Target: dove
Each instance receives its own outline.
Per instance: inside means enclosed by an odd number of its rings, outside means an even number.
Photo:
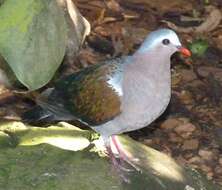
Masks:
[[[71,74],[56,83],[54,88],[47,92],[47,96],[37,99],[38,106],[24,113],[23,118],[26,121],[41,121],[52,120],[63,121],[76,120],[90,127],[101,135],[106,147],[110,149],[110,144],[114,144],[115,148],[120,155],[126,160],[124,152],[118,145],[116,135],[131,131],[137,130],[147,126],[161,115],[165,110],[169,103],[171,95],[171,79],[170,58],[175,52],[179,52],[186,56],[191,56],[190,51],[182,46],[177,34],[173,30],[167,29],[159,29],[150,33],[138,49],[133,55],[107,60],[79,71],[79,72]]]

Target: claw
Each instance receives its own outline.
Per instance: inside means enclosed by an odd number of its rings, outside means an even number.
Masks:
[[[121,145],[115,135],[114,135],[112,136],[111,137],[111,143],[110,141],[111,147],[111,151],[116,153],[114,153],[114,155],[118,155],[119,158],[127,163],[138,172],[142,173],[142,170],[132,162],[137,162],[139,161],[138,158],[135,158],[127,152],[122,148],[121,149]],[[117,156],[116,157],[117,159]]]

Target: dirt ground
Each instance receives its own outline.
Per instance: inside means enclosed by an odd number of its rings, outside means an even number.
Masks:
[[[177,31],[185,46],[191,47],[193,51],[193,56],[187,60],[179,55],[174,55],[172,59],[172,99],[169,107],[162,117],[148,127],[130,134],[134,138],[171,156],[183,165],[188,165],[201,171],[210,179],[218,183],[222,184],[222,103],[221,99],[222,93],[222,37],[221,12],[222,0],[189,0],[185,1],[181,0],[170,0],[166,1],[162,0],[151,1],[143,0],[93,0],[89,1],[85,0],[77,0],[77,6],[82,14],[90,22],[92,29],[90,36],[88,36],[79,56],[72,65],[68,65],[65,69],[66,74],[72,72],[105,59],[133,53],[149,32],[157,28],[164,27],[169,27]],[[0,92],[0,117],[7,119],[17,118],[32,105],[31,101],[25,97],[13,94],[10,90],[1,87]]]

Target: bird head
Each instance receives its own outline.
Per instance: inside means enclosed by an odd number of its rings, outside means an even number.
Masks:
[[[191,56],[191,52],[187,49],[183,47],[182,46],[180,41],[177,35],[173,30],[167,29],[160,29],[150,33],[140,47],[137,52],[139,53],[154,52],[164,54],[171,56],[173,53],[178,52],[187,57]]]

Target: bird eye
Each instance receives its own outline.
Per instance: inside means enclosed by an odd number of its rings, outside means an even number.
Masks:
[[[165,45],[167,45],[171,42],[170,41],[169,39],[165,39],[161,42]]]

